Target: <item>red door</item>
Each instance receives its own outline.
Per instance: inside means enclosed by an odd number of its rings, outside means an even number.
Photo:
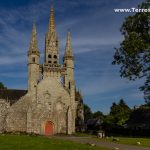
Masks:
[[[53,135],[53,123],[49,121],[50,122],[46,122],[45,127],[45,135]]]

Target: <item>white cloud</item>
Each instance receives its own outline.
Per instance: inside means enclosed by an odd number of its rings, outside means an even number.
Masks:
[[[19,57],[10,57],[12,56],[8,57],[3,57],[5,56],[1,57],[0,58],[0,65],[6,65],[12,64],[16,64],[24,62],[26,62],[26,60],[23,56]],[[3,66],[1,66],[1,67],[2,67]]]
[[[84,82],[81,86],[81,88],[86,95],[96,95],[98,94],[102,96],[104,95],[108,95],[109,97],[109,92],[111,96],[113,92],[114,93],[117,93],[118,91],[118,96],[120,95],[121,97],[122,93],[130,94],[126,92],[133,88],[138,89],[134,91],[138,92],[133,94],[130,93],[132,97],[137,98],[139,95],[141,98],[141,93],[138,93],[139,89],[137,88],[142,85],[143,82],[141,81],[134,82],[125,80],[126,79],[121,79],[119,76],[119,72],[118,75],[108,75],[104,73],[104,74],[99,77],[94,77],[89,79],[88,82]]]
[[[80,70],[80,68],[76,69],[79,80],[81,86],[80,87],[86,97],[95,95],[99,95],[100,99],[106,100],[111,99],[116,99],[121,98],[122,95],[135,100],[143,97],[140,91],[138,93],[138,88],[142,81],[136,82],[130,82],[128,83],[124,80],[120,79],[119,75],[118,70],[113,71],[111,65],[112,51],[114,46],[119,44],[122,39],[119,29],[123,20],[123,16],[113,13],[113,5],[110,5],[110,0],[101,1],[95,0],[95,2],[91,3],[91,0],[83,1],[65,0],[63,1],[55,1],[56,5],[55,10],[57,12],[56,17],[60,18],[56,24],[62,50],[61,53],[63,55],[66,41],[66,33],[68,28],[70,28],[72,37],[73,49],[73,53],[78,54],[85,53],[84,59],[88,59],[86,55],[87,52],[100,51],[98,58],[92,57],[97,60],[92,61],[90,60],[86,61],[85,69]],[[19,7],[15,9],[6,10],[2,9],[0,11],[0,25],[1,29],[0,40],[1,47],[0,48],[0,65],[2,69],[7,65],[13,64],[15,67],[15,64],[27,64],[27,56],[26,54],[29,46],[29,42],[31,37],[31,26],[34,19],[36,20],[37,24],[38,35],[39,43],[39,47],[42,53],[41,55],[43,59],[44,45],[44,39],[45,33],[47,29],[48,24],[43,23],[44,19],[48,19],[50,6],[49,7],[50,0],[43,0],[27,6]],[[19,73],[15,73],[14,68],[13,72],[5,72],[1,71],[0,77],[4,77],[13,78],[18,77],[25,78],[27,74],[26,72]],[[129,6],[129,2],[118,2],[118,0],[114,0],[111,4],[114,2],[117,4],[115,7],[120,6]],[[20,83],[20,85],[16,83],[16,85],[9,85],[10,88],[24,88],[26,83]],[[84,10],[80,9],[81,5],[89,9],[84,12]],[[84,63],[84,60],[79,60],[78,64],[79,63]],[[72,17],[66,13],[72,13]],[[136,4],[135,0],[132,2]],[[105,5],[102,8],[101,5]],[[137,89],[133,91],[132,89]],[[109,50],[107,46],[109,46]],[[64,16],[67,15],[68,17]]]
[[[1,74],[0,72],[0,77],[4,77],[13,78],[26,78],[27,76],[27,72],[18,72],[20,73],[16,72],[2,72]]]

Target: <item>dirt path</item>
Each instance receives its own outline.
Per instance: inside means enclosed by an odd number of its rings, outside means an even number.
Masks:
[[[94,144],[98,146],[109,148],[113,149],[118,148],[120,149],[118,150],[150,150],[150,148],[136,146],[128,145],[114,143],[110,142],[102,141],[95,140],[90,137],[82,137],[66,136],[54,136],[53,138],[61,139],[64,140],[68,140],[73,141],[78,143],[87,144]]]

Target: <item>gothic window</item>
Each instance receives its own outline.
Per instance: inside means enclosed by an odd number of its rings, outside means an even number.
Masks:
[[[51,63],[51,61],[48,61],[48,63]]]
[[[32,62],[35,62],[35,57],[33,57],[32,60]]]
[[[57,59],[57,55],[54,55],[54,58]]]
[[[57,64],[57,61],[54,61],[54,64]]]

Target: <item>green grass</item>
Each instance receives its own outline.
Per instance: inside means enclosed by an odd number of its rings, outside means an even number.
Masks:
[[[83,144],[78,144],[70,141],[62,140],[61,140],[50,138],[40,136],[36,136],[18,135],[10,135],[6,134],[8,135],[0,135],[0,150],[108,150],[110,149],[97,147],[95,146],[93,147],[89,145]]]
[[[120,144],[133,145],[145,147],[150,147],[150,138],[135,138],[131,137],[133,138],[129,137],[110,137],[101,139],[102,138],[96,138],[98,137],[87,133],[78,133],[78,132],[74,134],[75,136],[80,137],[90,137],[95,140],[100,140],[110,142],[118,143]],[[114,138],[116,138],[120,140],[118,141],[113,141]],[[136,143],[138,142],[142,143],[139,145]]]
[[[86,133],[77,132],[73,134],[74,136],[81,137],[96,137],[92,135],[87,133]]]
[[[107,137],[109,138],[100,139],[98,140],[110,141],[108,142],[113,142],[121,144],[133,145],[146,147],[150,147],[150,138],[137,138],[123,137]],[[114,138],[119,140],[120,141],[115,141],[117,142],[113,141]],[[138,142],[142,143],[139,145],[136,143]],[[96,139],[95,137],[94,139]]]

